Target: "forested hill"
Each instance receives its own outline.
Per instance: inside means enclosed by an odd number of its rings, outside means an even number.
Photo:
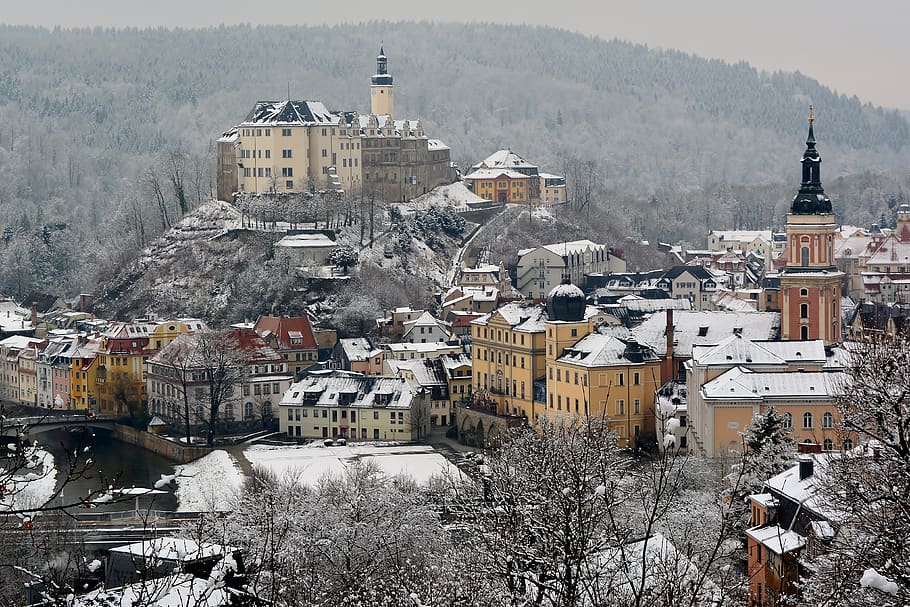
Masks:
[[[154,184],[167,186],[166,157],[179,150],[191,207],[210,192],[213,139],[242,119],[257,99],[293,97],[323,100],[331,108],[369,111],[369,84],[380,39],[384,41],[396,87],[396,114],[422,118],[430,135],[445,140],[462,166],[507,145],[552,172],[564,171],[566,159],[594,161],[603,200],[622,206],[629,230],[643,232],[644,220],[635,220],[637,206],[722,185],[797,184],[809,102],[816,104],[816,128],[826,179],[860,172],[905,169],[910,158],[907,121],[897,112],[883,110],[834,92],[808,77],[797,74],[759,72],[746,64],[730,64],[618,41],[606,41],[553,29],[519,26],[373,22],[359,25],[328,27],[222,27],[199,30],[53,30],[0,26],[0,229],[10,225],[15,239],[48,223],[67,223],[67,252],[45,251],[45,257],[77,255],[81,288],[91,288],[93,266],[135,255],[136,246],[162,231],[180,209],[172,200],[171,218],[163,219]],[[713,211],[720,228],[738,216],[721,202]],[[674,218],[688,235],[702,232],[686,223],[696,218]],[[0,290],[10,292],[11,278],[0,273]]]

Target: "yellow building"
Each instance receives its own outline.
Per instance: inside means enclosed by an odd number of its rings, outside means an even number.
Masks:
[[[529,420],[534,420],[535,382],[542,382],[546,374],[546,335],[545,330],[546,312],[541,304],[509,303],[499,308],[490,314],[472,321],[472,361],[475,398],[487,398],[495,404],[497,414],[522,416]],[[545,396],[540,392],[537,397],[542,400]]]
[[[618,438],[620,446],[637,446],[642,435],[652,436],[654,427],[654,394],[659,387],[660,375],[660,359],[647,347],[632,341],[626,341],[610,336],[591,333],[570,346],[563,348],[559,357],[549,362],[547,368],[547,401],[544,415],[552,421],[562,422],[578,417],[590,417],[604,420]],[[554,332],[562,328],[556,325]]]
[[[532,177],[523,174],[513,170],[498,169],[479,169],[466,175],[464,179],[468,188],[476,195],[487,200],[499,203],[530,204],[531,200],[530,194]]]
[[[98,354],[101,347],[100,337],[84,340],[80,338],[80,342],[76,347],[71,356],[70,389],[70,408],[77,410],[97,410],[98,399],[97,384]]]
[[[420,389],[404,378],[380,377],[366,378],[357,374],[338,371],[327,374],[310,376],[292,385],[285,393],[280,403],[279,429],[289,436],[306,439],[329,438],[344,438],[348,440],[382,440],[413,441],[428,436],[430,428],[430,416],[429,401]]]
[[[113,323],[101,336],[96,375],[98,406],[99,412],[125,414],[130,410],[143,411],[147,402],[145,368],[148,358],[172,342],[179,334],[204,330],[206,326],[201,320],[185,318],[162,321],[141,321]]]

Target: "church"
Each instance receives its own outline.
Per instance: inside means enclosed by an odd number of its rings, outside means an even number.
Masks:
[[[816,148],[813,110],[810,105],[808,135],[802,161],[802,178],[799,190],[792,202],[786,225],[786,266],[780,274],[781,340],[823,340],[826,346],[841,342],[841,292],[844,273],[837,269],[834,256],[834,244],[838,228],[831,202],[825,194],[820,177],[821,158]]]
[[[322,102],[306,100],[258,101],[240,124],[227,131],[217,140],[216,155],[217,193],[219,200],[232,200],[234,192],[271,193],[289,193],[318,189],[342,189],[350,196],[372,196],[387,202],[399,202],[412,199],[440,185],[452,183],[456,176],[449,149],[442,141],[428,137],[419,119],[396,119],[394,115],[394,82],[388,67],[388,59],[382,48],[376,59],[376,72],[370,79],[370,114],[362,115],[355,111],[330,111]]]

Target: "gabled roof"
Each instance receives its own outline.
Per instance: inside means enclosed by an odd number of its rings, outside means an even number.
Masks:
[[[277,342],[279,349],[286,350],[296,350],[313,349],[318,347],[314,333],[308,316],[304,315],[293,317],[281,316],[277,317],[267,316],[260,316],[253,327],[254,331],[267,339],[273,337]],[[293,343],[299,334],[300,343]]]
[[[329,111],[321,101],[312,101],[294,100],[292,101],[258,101],[240,126],[267,125],[281,124],[290,125],[319,124],[333,124],[339,122],[340,118],[339,114]]]
[[[694,344],[692,354],[693,360],[701,366],[722,365],[780,365],[806,363],[820,365],[824,365],[827,359],[823,340],[799,341],[767,341],[751,340],[735,334],[726,338],[716,345],[704,346]]]
[[[519,168],[536,170],[538,167],[532,164],[522,157],[508,149],[503,149],[495,152],[476,165],[471,168]]]
[[[505,177],[511,179],[530,179],[530,177],[524,174],[512,170],[501,168],[494,168],[492,169],[478,169],[465,176],[464,179],[478,180],[479,179],[496,179],[500,177]]]
[[[702,266],[696,265],[678,265],[680,266],[675,266],[666,271],[661,278],[664,278],[670,280],[674,280],[683,274],[687,272],[695,278],[699,280],[717,280],[715,276],[712,273]]]

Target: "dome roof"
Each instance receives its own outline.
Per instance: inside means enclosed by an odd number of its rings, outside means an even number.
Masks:
[[[574,284],[565,281],[552,289],[547,298],[547,311],[549,320],[564,321],[580,321],[584,320],[586,305],[586,299],[582,290]]]

